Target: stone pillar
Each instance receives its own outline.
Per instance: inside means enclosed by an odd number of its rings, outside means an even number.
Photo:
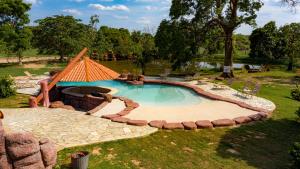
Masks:
[[[45,107],[49,107],[50,105],[49,97],[48,82],[46,81],[41,81],[40,83],[41,87],[41,91],[43,95],[43,106]]]

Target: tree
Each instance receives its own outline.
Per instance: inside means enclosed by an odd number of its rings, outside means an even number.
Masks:
[[[281,36],[285,39],[286,44],[284,47],[286,56],[288,57],[288,69],[289,71],[293,70],[294,63],[295,58],[300,56],[300,23],[292,23],[288,25],[286,25],[280,28],[280,32]]]
[[[195,1],[187,0],[173,0],[172,5],[170,11],[170,15],[172,19],[177,19],[189,17],[196,24],[205,24],[208,28],[216,25],[222,28],[224,34],[225,40],[225,49],[224,68],[222,76],[225,77],[232,77],[233,75],[232,69],[233,55],[233,31],[237,28],[242,24],[255,25],[256,13],[262,6],[262,2],[259,0],[230,0],[226,1],[216,0],[208,0],[210,1],[200,0]]]
[[[22,64],[23,51],[31,47],[30,43],[32,35],[31,30],[27,27],[23,26],[28,23],[29,23],[28,11],[30,10],[30,5],[25,3],[24,4],[22,0],[1,0],[0,3],[0,41],[2,41],[4,45],[5,43],[5,48],[9,51],[16,53],[19,59],[19,64]]]
[[[249,52],[250,46],[249,36],[240,34],[236,34],[235,36],[234,34],[234,49],[240,51],[244,51],[245,54],[247,54],[248,50]]]
[[[154,59],[157,54],[157,49],[155,45],[154,37],[149,33],[142,33],[139,31],[135,31],[131,33],[131,38],[133,42],[134,53],[133,53],[136,57],[136,61],[137,65],[141,67],[142,73],[144,76],[146,68],[146,64],[152,61],[152,59]]]
[[[284,43],[283,39],[279,36],[279,31],[274,21],[271,21],[261,28],[258,28],[253,31],[249,38],[250,42],[250,52],[249,56],[253,58],[260,59],[265,61],[269,61],[274,59],[278,59],[284,55],[283,52],[284,52],[282,46],[283,48]]]
[[[37,20],[38,26],[33,29],[34,37],[34,46],[38,48],[41,53],[53,54],[57,54],[60,56],[60,60],[62,60],[66,57],[72,54],[86,46],[86,41],[85,43],[81,42],[86,39],[87,26],[81,23],[80,24],[80,20],[76,19],[72,16],[59,16],[58,15],[51,17],[47,17],[41,20]]]

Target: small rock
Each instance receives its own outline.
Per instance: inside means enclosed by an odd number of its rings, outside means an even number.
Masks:
[[[234,118],[233,120],[238,124],[242,124],[251,122],[253,120],[250,118],[245,116],[241,116],[241,117]]]
[[[262,119],[262,116],[259,114],[255,114],[248,116],[250,118],[254,121],[258,121]]]
[[[130,125],[140,126],[144,126],[148,124],[149,123],[145,120],[130,120],[126,123]]]
[[[163,125],[163,128],[166,129],[184,129],[184,126],[180,123],[167,123]]]
[[[121,116],[117,114],[110,114],[108,115],[102,115],[101,117],[106,119],[110,119],[110,120]]]
[[[49,107],[52,108],[60,108],[65,105],[64,104],[62,101],[54,101],[56,102],[52,102]]]
[[[241,154],[237,151],[233,149],[227,149],[226,151],[231,153],[235,155],[239,155]]]
[[[187,152],[193,152],[196,151],[188,147],[184,147],[183,150]]]
[[[130,119],[122,117],[117,117],[112,119],[111,120],[111,121],[121,123],[127,123]]]
[[[162,129],[164,124],[167,122],[163,120],[155,120],[150,122],[149,121],[149,126]]]
[[[183,125],[185,129],[192,130],[193,130],[197,129],[197,125],[193,122],[191,121],[189,122],[182,122]]]
[[[196,121],[196,123],[194,124],[196,124],[198,128],[213,128],[213,124],[208,120],[198,120],[200,121]]]
[[[235,122],[233,120],[229,119],[218,119],[220,120],[216,120],[212,121],[212,124],[217,127],[227,126],[231,126],[235,125]]]
[[[96,155],[97,156],[101,154],[101,152],[100,154],[101,148],[94,148],[92,151],[92,155]]]

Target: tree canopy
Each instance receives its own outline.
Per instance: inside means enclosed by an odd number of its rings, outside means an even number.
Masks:
[[[32,33],[30,29],[24,25],[30,22],[28,12],[30,9],[30,5],[25,3],[24,4],[22,0],[1,0],[0,3],[0,40],[2,43],[1,47],[8,50],[5,51],[16,53],[19,59],[19,63],[22,64],[22,55],[23,51],[30,48],[31,46],[30,42],[32,37]]]
[[[53,54],[54,53],[60,55],[61,61],[65,57],[78,51],[85,46],[88,41],[84,33],[86,32],[87,26],[81,23],[80,20],[76,19],[72,16],[59,16],[57,15],[52,17],[48,17],[35,21],[39,24],[33,29],[34,37],[34,46],[38,48],[41,53]]]
[[[196,27],[204,27],[200,30],[204,31],[216,26],[221,27],[225,41],[225,51],[224,68],[223,77],[229,77],[233,76],[231,69],[232,64],[233,42],[232,38],[234,30],[242,24],[255,25],[256,13],[261,7],[264,4],[259,0],[228,0],[230,1],[212,0],[207,1],[205,0],[199,0],[195,1],[187,0],[173,0],[172,5],[170,11],[170,16],[172,20],[186,20],[186,18],[189,18],[191,24]]]
[[[249,38],[251,43],[250,46],[251,51],[250,52],[250,57],[262,60],[268,63],[273,60],[283,59],[288,58],[288,70],[293,70],[294,59],[299,57],[300,47],[300,23],[293,23],[285,25],[281,27],[277,28],[275,22],[271,21],[261,28],[258,28],[253,31]]]

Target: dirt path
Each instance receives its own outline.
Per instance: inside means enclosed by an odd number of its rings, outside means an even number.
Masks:
[[[24,63],[28,62],[41,61],[45,61],[58,59],[58,56],[43,56],[39,57],[29,57],[23,58],[22,62]],[[0,64],[3,63],[18,63],[19,61],[17,57],[3,57],[5,58],[0,58]]]

